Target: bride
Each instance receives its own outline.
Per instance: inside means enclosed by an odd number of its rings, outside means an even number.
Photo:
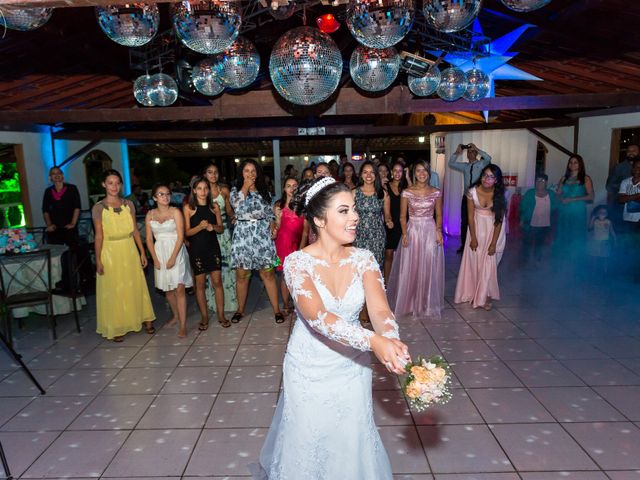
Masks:
[[[284,389],[260,456],[260,465],[254,473],[254,479],[283,480],[392,480],[392,473],[388,457],[374,423],[372,397],[372,377],[370,351],[393,373],[402,374],[405,361],[410,361],[407,346],[399,340],[398,327],[389,308],[379,267],[370,251],[346,246],[354,241],[358,216],[350,189],[329,176],[300,187],[291,206],[299,214],[304,214],[318,237],[317,241],[303,250],[289,254],[284,265],[285,280],[295,302],[297,317],[288,345],[283,368]],[[357,317],[365,301],[375,332],[362,328]]]

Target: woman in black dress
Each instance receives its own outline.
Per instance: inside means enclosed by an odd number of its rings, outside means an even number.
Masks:
[[[386,239],[384,265],[384,276],[385,284],[387,283],[393,262],[394,254],[399,244],[402,234],[400,222],[400,201],[402,192],[407,186],[406,179],[404,173],[404,165],[400,160],[393,163],[391,170],[391,179],[388,183],[386,189],[390,203],[391,223],[386,225]]]
[[[189,239],[190,247],[190,259],[195,281],[196,297],[201,316],[199,327],[201,331],[207,330],[209,323],[208,307],[206,300],[206,275],[210,274],[210,280],[215,292],[216,309],[219,323],[226,328],[231,325],[224,315],[224,291],[221,272],[221,252],[217,237],[217,233],[222,233],[224,229],[219,206],[211,201],[211,196],[207,179],[201,176],[195,176],[191,182],[191,193],[188,204],[184,206],[183,210],[185,221],[186,235]]]

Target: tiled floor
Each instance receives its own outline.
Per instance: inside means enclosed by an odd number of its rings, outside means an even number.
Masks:
[[[420,413],[410,411],[399,389],[398,379],[374,363],[375,418],[398,480],[623,480],[640,479],[640,310],[636,285],[626,278],[604,280],[579,271],[565,272],[557,266],[522,267],[515,253],[507,254],[500,268],[503,298],[491,312],[450,305],[439,320],[400,318],[401,334],[414,353],[442,353],[451,364],[456,375],[451,403]],[[75,334],[70,318],[60,318],[60,339],[53,343],[42,318],[30,317],[15,344],[48,392],[42,397],[4,351],[0,349],[0,437],[15,478],[217,478],[249,479],[246,465],[256,460],[274,410],[281,383],[281,367],[291,324],[274,324],[258,281],[254,278],[249,317],[227,330],[214,325],[206,332],[198,332],[195,306],[190,298],[190,335],[178,340],[175,329],[161,328],[153,337],[144,333],[128,335],[122,344],[104,341],[95,334],[92,298],[83,312],[83,333]],[[451,303],[459,258],[448,250],[446,299]],[[153,295],[160,326],[169,315],[162,298]]]

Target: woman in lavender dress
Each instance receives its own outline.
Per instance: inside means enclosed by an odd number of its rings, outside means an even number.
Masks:
[[[442,195],[440,190],[429,185],[429,165],[423,161],[418,161],[413,168],[413,185],[401,193],[400,221],[402,232],[402,241],[394,257],[389,282],[388,294],[391,307],[397,315],[412,314],[417,317],[432,317],[439,318],[444,304],[444,260],[442,226]],[[408,211],[410,221],[406,221]]]

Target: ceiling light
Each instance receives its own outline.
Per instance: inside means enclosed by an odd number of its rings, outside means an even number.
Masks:
[[[309,161],[309,157],[308,156],[304,156],[304,161],[307,162]]]
[[[238,158],[236,158],[234,159],[235,163],[240,163],[240,159]]]
[[[160,159],[159,157],[155,157],[154,162],[156,163],[154,164],[158,164],[160,163]]]
[[[209,143],[207,142],[202,142],[202,149],[206,149],[205,150],[209,148]]]
[[[266,161],[266,156],[262,155],[261,157],[261,161],[264,162]]]
[[[425,136],[419,136],[418,138],[418,142],[421,143],[425,143]]]

